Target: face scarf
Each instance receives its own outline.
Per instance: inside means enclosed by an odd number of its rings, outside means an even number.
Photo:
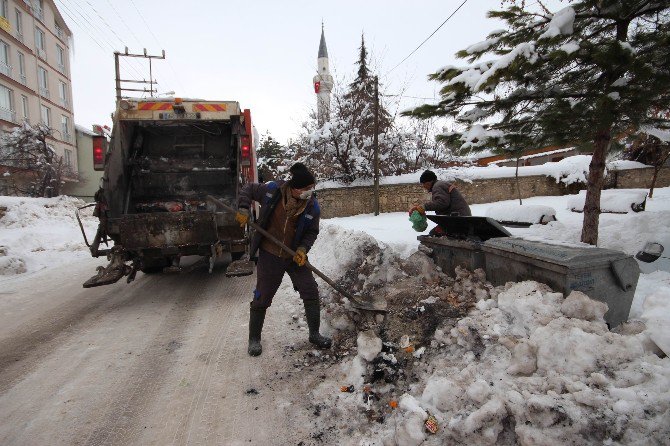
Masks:
[[[303,200],[305,200],[309,199],[314,192],[314,189],[310,189],[300,193],[299,198]]]

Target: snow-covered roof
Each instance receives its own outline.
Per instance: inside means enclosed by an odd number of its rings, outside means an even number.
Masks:
[[[80,125],[76,124],[75,125],[75,129],[81,133],[82,133],[89,136],[94,136],[96,135],[92,130]]]

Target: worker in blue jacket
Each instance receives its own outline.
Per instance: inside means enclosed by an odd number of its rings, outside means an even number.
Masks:
[[[258,224],[297,253],[293,256],[259,233],[255,233],[250,245],[250,255],[253,259],[258,251],[257,268],[257,284],[250,306],[249,337],[248,352],[252,357],[262,354],[261,334],[267,309],[271,306],[272,300],[278,289],[285,273],[289,275],[304,304],[306,318],[309,330],[309,341],[320,348],[330,348],[332,341],[319,333],[320,321],[320,304],[317,284],[310,270],[304,266],[309,252],[319,233],[320,208],[314,193],[316,181],[313,175],[303,163],[295,163],[290,169],[291,177],[288,182],[276,181],[265,183],[249,183],[242,188],[239,198],[236,219],[243,227],[248,223],[250,205],[255,201],[261,203],[261,209]]]

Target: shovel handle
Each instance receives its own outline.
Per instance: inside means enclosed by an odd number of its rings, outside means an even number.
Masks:
[[[338,292],[352,301],[359,301],[339,286],[307,260],[304,265],[310,270],[322,279]],[[248,223],[252,228],[258,231],[258,232],[294,257],[298,254],[295,251],[286,246],[285,244],[259,225],[256,223],[249,220]],[[236,213],[237,210],[210,195],[208,199],[225,210]]]

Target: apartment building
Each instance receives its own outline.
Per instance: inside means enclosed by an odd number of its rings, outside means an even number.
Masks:
[[[25,121],[35,124],[41,121],[53,129],[53,137],[50,142],[57,154],[61,156],[72,172],[77,172],[77,164],[69,57],[72,34],[58,10],[53,0],[0,0],[0,130],[7,131]]]

